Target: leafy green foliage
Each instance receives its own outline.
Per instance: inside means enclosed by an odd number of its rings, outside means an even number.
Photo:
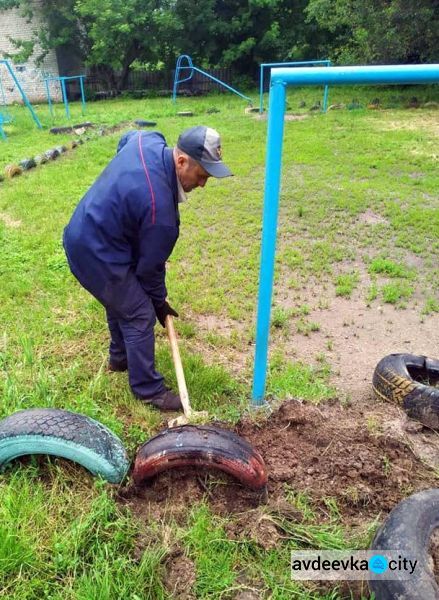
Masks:
[[[343,64],[365,63],[369,64],[410,63],[433,62],[436,56],[438,40],[438,15],[436,2],[432,0],[390,0],[386,2],[374,0],[310,0],[305,10],[308,22],[314,22],[328,34],[326,42],[321,49]]]
[[[200,67],[231,66],[240,77],[241,85],[249,84],[257,77],[259,64],[263,62],[286,61],[328,58],[340,63],[360,63],[431,62],[435,61],[438,42],[438,14],[434,0],[391,0],[385,3],[375,0],[311,0],[304,2],[297,0],[228,0],[221,2],[202,0],[195,5],[191,0],[43,0],[38,5],[29,0],[0,0],[0,11],[17,6],[30,20],[35,11],[41,12],[41,25],[31,40],[17,39],[13,41],[17,51],[9,53],[17,61],[26,59],[38,48],[42,49],[35,58],[40,62],[51,48],[60,48],[88,65],[98,67],[108,77],[110,84],[124,90],[130,67],[154,69],[160,66],[172,68],[179,53],[190,54]]]

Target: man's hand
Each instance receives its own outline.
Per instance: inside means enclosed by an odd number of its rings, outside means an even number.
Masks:
[[[165,320],[167,315],[171,315],[177,317],[178,317],[178,313],[171,307],[167,301],[164,302],[164,303],[158,306],[154,306],[156,315],[158,320],[162,326],[163,327],[165,327]]]

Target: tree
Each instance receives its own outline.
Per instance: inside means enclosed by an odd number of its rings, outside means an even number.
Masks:
[[[172,43],[179,24],[172,9],[173,0],[43,0],[37,5],[31,0],[0,0],[0,11],[18,5],[24,15],[31,21],[36,10],[40,11],[42,25],[31,40],[13,40],[18,52],[11,57],[21,61],[26,60],[31,56],[38,44],[41,50],[36,58],[37,63],[42,61],[50,49],[63,49],[76,54],[86,65],[98,67],[111,77],[113,85],[121,89],[125,86],[131,65],[136,60],[142,63],[155,63],[163,57],[168,60],[167,54],[176,55]],[[121,73],[116,82],[115,72]]]
[[[257,74],[259,63],[287,60],[294,55],[303,58],[301,46],[304,36],[305,17],[303,11],[305,0],[199,0],[194,13],[194,5],[192,0],[176,0],[175,11],[181,23],[181,32],[177,44],[183,52],[191,55],[196,63],[204,67],[223,66],[232,66],[237,72],[254,78]],[[309,46],[305,52],[310,52]]]
[[[308,23],[316,23],[327,35],[324,47],[337,62],[344,63],[366,63],[370,64],[431,62],[438,59],[439,43],[439,0],[310,0],[306,10]]]
[[[166,48],[178,27],[178,22],[173,13],[171,2],[152,0],[76,0],[75,11],[89,23],[88,33],[91,45],[86,61],[89,65],[106,65],[117,71],[121,71],[118,80],[118,88],[123,89],[126,84],[130,67],[135,60],[145,63],[155,63],[166,55]]]

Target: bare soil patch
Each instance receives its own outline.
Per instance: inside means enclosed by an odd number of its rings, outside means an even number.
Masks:
[[[407,353],[430,356],[437,359],[439,344],[439,313],[428,314],[421,319],[418,308],[397,309],[388,304],[376,305],[367,308],[359,292],[351,298],[332,297],[326,308],[315,307],[310,313],[308,319],[319,324],[319,330],[305,336],[295,332],[295,324],[291,323],[291,330],[282,334],[285,338],[285,354],[290,360],[301,361],[307,364],[317,364],[317,357],[324,355],[331,368],[331,383],[335,386],[340,397],[364,404],[370,402],[372,398],[371,381],[376,364],[385,356],[392,353]],[[312,299],[323,297],[322,289],[317,289],[306,294]]]
[[[294,522],[300,522],[302,515],[288,500],[286,489],[308,493],[315,505],[324,509],[327,497],[335,498],[345,525],[357,526],[391,510],[400,500],[414,492],[438,485],[436,475],[416,454],[411,445],[410,436],[385,427],[386,420],[395,420],[399,413],[396,407],[377,402],[370,407],[343,406],[335,402],[318,407],[293,400],[285,402],[267,420],[244,419],[236,425],[235,431],[249,441],[263,456],[270,474],[266,493],[252,492],[221,472],[184,469],[165,472],[140,489],[130,487],[120,490],[119,500],[130,508],[139,520],[147,523],[151,518],[162,521],[170,519],[185,523],[190,508],[196,501],[207,500],[214,513],[232,518],[227,533],[232,538],[248,537],[267,549],[276,546],[283,535],[273,514]],[[439,444],[436,448],[439,457]]]
[[[397,120],[390,120],[385,123],[380,123],[379,125],[380,129],[387,130],[404,130],[415,131],[419,129],[424,129],[429,134],[435,136],[439,135],[439,125],[437,119],[437,114],[433,111],[424,110],[426,111],[411,111],[409,120],[405,115]]]
[[[384,224],[388,225],[389,223],[387,219],[375,213],[371,209],[367,209],[367,210],[359,215],[358,219],[360,223],[364,223],[369,225]]]
[[[20,227],[23,223],[19,220],[13,219],[11,216],[6,213],[2,212],[0,212],[0,220],[4,223],[6,227],[13,228],[15,229]]]
[[[284,120],[287,121],[301,121],[307,119],[309,115],[305,114],[296,114],[298,115],[292,114],[285,114],[284,116]],[[267,115],[268,114],[264,113],[255,117],[259,120],[267,120]]]

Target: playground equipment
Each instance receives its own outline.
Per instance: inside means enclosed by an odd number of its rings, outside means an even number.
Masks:
[[[265,406],[264,395],[265,391],[271,304],[272,298],[279,200],[286,89],[287,85],[341,85],[364,84],[368,85],[385,84],[430,84],[439,82],[439,64],[419,65],[359,66],[352,67],[276,68],[271,70],[269,101],[267,147],[261,253],[258,307],[256,329],[256,346],[254,364],[253,389],[251,405],[255,408]]]
[[[232,87],[206,72],[194,66],[191,57],[188,55],[180,55],[177,60],[173,88],[173,94],[172,99],[174,103],[176,102],[177,90],[179,84],[189,80],[193,77],[194,72],[197,72],[210,79],[246,100],[251,104],[252,102],[251,98],[244,95]],[[181,70],[189,70],[190,72],[189,76],[179,79]],[[182,64],[184,61],[188,61],[186,65]]]
[[[54,116],[53,109],[53,105],[51,100],[50,89],[50,82],[59,82],[61,87],[63,103],[64,103],[67,119],[70,119],[70,112],[68,99],[66,85],[66,81],[79,80],[80,89],[81,93],[81,109],[83,116],[85,113],[85,108],[86,104],[84,90],[84,83],[85,75],[79,75],[77,76],[61,76],[57,77],[53,76],[46,77],[44,80],[46,88],[46,92],[47,96],[50,113],[52,117]]]
[[[268,67],[301,67],[307,65],[313,65],[311,66],[322,65],[331,66],[331,62],[328,58],[324,60],[306,61],[283,62],[271,63],[262,63],[260,66],[260,107],[259,111],[261,115],[264,111],[263,100],[264,74],[264,70]],[[328,85],[325,85],[324,89],[324,93],[322,111],[326,113],[327,107],[328,93],[329,89]]]
[[[42,129],[42,126],[20,83],[14,72],[8,60],[0,60],[0,69],[3,65],[7,70],[18,90],[25,105],[30,112],[38,128]],[[6,108],[6,99],[3,84],[3,72],[0,70],[0,92],[1,96],[0,115],[0,137],[4,140],[6,140],[6,134],[2,126],[13,121],[12,117]]]

